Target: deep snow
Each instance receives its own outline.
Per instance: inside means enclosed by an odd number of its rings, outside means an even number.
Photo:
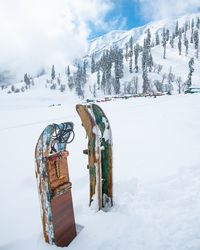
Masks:
[[[20,250],[34,250],[59,249],[55,246],[50,246],[43,241],[40,213],[36,181],[34,170],[34,149],[38,138],[45,126],[52,122],[72,121],[75,125],[75,140],[68,147],[69,153],[69,168],[72,185],[73,198],[76,222],[84,227],[67,249],[104,249],[134,249],[138,250],[185,249],[200,249],[200,153],[200,94],[188,95],[165,96],[154,98],[137,98],[108,102],[100,104],[108,117],[112,128],[114,148],[114,198],[115,204],[111,211],[106,213],[101,211],[97,213],[88,207],[88,200],[89,186],[87,164],[87,158],[81,151],[86,148],[87,140],[78,115],[74,109],[79,100],[69,95],[49,91],[48,98],[43,98],[48,95],[36,90],[17,95],[5,95],[0,92],[0,115],[1,119],[0,128],[1,175],[0,194],[1,205],[0,212],[0,223],[1,227],[0,240],[0,249],[7,250],[15,249]],[[52,103],[62,105],[49,107]]]

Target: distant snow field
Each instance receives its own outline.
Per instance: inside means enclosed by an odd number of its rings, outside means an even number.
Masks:
[[[75,110],[75,106],[79,101],[75,97],[61,93],[49,91],[49,98],[43,98],[42,92],[32,91],[17,95],[0,95],[0,132],[1,172],[0,195],[1,204],[0,221],[1,228],[0,239],[0,250],[36,250],[59,249],[55,246],[50,246],[43,241],[39,202],[34,167],[34,151],[37,140],[43,129],[50,123],[57,123],[71,121],[75,123],[75,140],[68,146],[70,178],[72,182],[72,189],[76,223],[84,227],[67,249],[94,250],[123,250],[173,250],[200,249],[200,94],[186,95],[163,96],[155,98],[136,98],[108,102],[100,104],[110,121],[113,134],[114,162],[114,207],[107,213],[101,211],[97,213],[88,207],[89,195],[89,176],[87,168],[87,157],[81,153],[87,146],[86,135],[78,115]]]

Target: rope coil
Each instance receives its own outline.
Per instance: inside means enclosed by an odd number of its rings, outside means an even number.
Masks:
[[[74,124],[71,122],[65,122],[67,123],[62,123],[58,125],[57,124],[53,124],[54,128],[54,135],[52,137],[51,149],[50,153],[52,154],[53,152],[56,153],[57,153],[57,149],[55,147],[56,144],[68,144],[72,142],[74,140],[75,134],[73,128],[74,130]]]

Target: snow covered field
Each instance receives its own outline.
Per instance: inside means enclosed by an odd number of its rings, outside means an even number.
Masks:
[[[145,250],[167,250],[200,249],[200,94],[188,95],[165,96],[154,98],[139,98],[102,103],[100,105],[104,110],[110,121],[113,133],[114,151],[114,197],[115,204],[111,211],[107,213],[101,211],[97,213],[88,207],[88,198],[89,186],[87,164],[87,156],[82,154],[82,150],[86,148],[87,140],[78,115],[75,110],[75,106],[78,100],[65,94],[56,94],[50,91],[48,99],[35,90],[17,95],[0,95],[0,134],[1,142],[0,149],[1,155],[0,174],[1,178],[0,187],[0,249],[5,250],[34,250],[59,249],[44,243],[41,224],[39,203],[34,168],[34,150],[38,137],[47,124],[71,121],[75,123],[75,140],[67,147],[70,153],[69,160],[69,168],[72,185],[73,199],[76,223],[84,227],[67,249],[94,250],[126,249]],[[59,106],[48,107],[53,104],[62,104]]]

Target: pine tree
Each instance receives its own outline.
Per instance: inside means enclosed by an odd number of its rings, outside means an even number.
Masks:
[[[60,88],[60,92],[64,92],[66,89],[66,85],[65,84],[61,84]]]
[[[147,34],[147,36],[145,40],[145,49],[144,47],[145,51],[146,65],[148,67],[150,72],[151,72],[153,64],[153,59],[151,53],[151,34],[150,29],[148,29]]]
[[[187,21],[188,25],[188,30],[190,30],[190,20]]]
[[[128,43],[126,43],[125,46],[125,58],[127,62],[128,60]]]
[[[14,92],[15,92],[15,86],[13,84],[11,87],[11,91]]]
[[[101,83],[101,88],[104,94],[105,94],[106,83],[105,72],[106,71],[103,71]]]
[[[140,48],[138,43],[134,46],[134,50],[135,64],[135,72],[138,73],[138,68],[139,70],[138,65],[138,60],[139,52]]]
[[[70,73],[71,74],[69,65],[68,65],[67,69],[67,73],[68,79],[70,77]]]
[[[61,84],[60,73],[57,78],[57,84],[60,85]]]
[[[165,28],[163,28],[162,37],[162,44],[164,49],[163,58],[164,59],[166,59],[166,42],[167,44],[166,39],[166,35]]]
[[[192,19],[191,26],[191,38],[190,43],[193,43],[194,29],[194,19]]]
[[[131,81],[129,82],[124,82],[124,94],[131,94],[132,88],[132,82]]]
[[[179,38],[178,45],[179,55],[181,55],[182,49],[182,33],[180,28],[179,30]]]
[[[130,46],[129,55],[129,59],[130,57],[129,62],[129,72],[132,73],[133,73],[132,59],[133,55],[133,40],[132,35],[129,41],[129,48]]]
[[[75,89],[78,96],[78,97],[83,98],[84,98],[84,94],[80,83],[81,82],[77,81]]]
[[[184,25],[184,32],[186,33],[188,29],[188,22],[186,21]]]
[[[74,83],[74,79],[71,75],[68,79],[68,86],[71,91],[73,89],[75,84]]]
[[[174,37],[173,34],[170,40],[170,44],[171,48],[174,48]]]
[[[87,73],[87,67],[88,65],[87,60],[84,60],[83,65],[83,74],[86,79]]]
[[[188,46],[189,42],[187,38],[186,33],[184,33],[184,41],[185,51],[185,55],[188,55]]]
[[[100,70],[98,70],[97,73],[97,88],[99,91],[100,87]]]
[[[192,84],[192,75],[194,71],[194,58],[191,58],[189,61],[188,65],[189,67],[189,72],[187,82],[187,87],[190,87]]]
[[[182,78],[181,77],[177,77],[176,82],[176,84],[178,88],[178,93],[181,94],[182,82]]]
[[[111,53],[110,51],[106,50],[105,57],[105,71],[106,87],[106,93],[108,94],[112,94],[110,93],[111,89],[111,80],[110,82],[111,78],[111,74],[112,64],[111,57],[110,53]]]
[[[196,58],[200,57],[199,56],[199,35],[198,30],[195,30],[194,33],[194,46],[196,50]]]
[[[112,85],[112,78],[110,78],[106,83],[106,93],[109,95],[111,95]]]
[[[134,76],[133,79],[134,93],[137,94],[138,92],[138,76]]]
[[[156,32],[156,45],[159,45],[160,44],[160,40],[158,32]]]
[[[175,76],[172,72],[172,67],[170,66],[169,72],[167,77],[168,81],[168,84],[172,84],[173,81],[174,83]]]
[[[27,72],[24,76],[24,81],[27,87],[30,88],[31,83],[30,79],[27,74]]]
[[[190,43],[193,43],[193,30],[192,28],[191,34]]]
[[[91,73],[94,73],[96,71],[96,67],[95,62],[94,55],[92,55],[91,62]]]
[[[153,64],[153,58],[151,53],[150,52],[148,65],[149,67],[149,72],[152,72]]]
[[[123,50],[121,49],[116,48],[115,53],[115,61],[114,65],[115,67],[114,66],[115,72],[115,87],[114,85],[115,94],[119,94],[120,92],[120,80],[123,76]]]
[[[147,51],[146,52],[147,56],[146,54],[147,61],[147,65],[149,68],[150,64],[150,60],[151,48],[151,33],[149,28],[147,31],[146,43],[146,47]]]
[[[148,86],[149,82],[148,77],[147,69],[148,68],[144,67],[142,75],[143,81],[143,87],[142,85],[143,90],[143,94],[146,94],[148,91]]]
[[[149,52],[150,51],[151,43],[151,33],[149,28],[147,31],[146,45]]]
[[[129,66],[129,72],[132,73],[133,73],[133,67],[132,69],[133,62],[132,57],[130,57]]]
[[[166,32],[166,41],[169,41],[169,37],[170,33],[169,34],[169,29],[167,29]]]
[[[199,17],[197,18],[196,27],[198,29],[200,29],[200,18]]]
[[[192,18],[191,27],[192,31],[194,28],[194,19]]]
[[[175,36],[176,38],[179,34],[179,24],[177,20],[175,28]]]
[[[111,77],[112,63],[110,53],[110,51],[107,51],[106,56],[106,72],[105,70],[106,76],[105,74],[106,80],[106,94],[110,95],[111,93]]]
[[[84,98],[83,85],[83,71],[81,66],[79,64],[78,67],[75,80],[75,89],[77,94],[80,98]]]
[[[51,79],[54,80],[56,76],[55,75],[55,68],[53,64],[52,66],[51,75]]]
[[[143,87],[143,92],[145,95],[148,91],[149,80],[148,79],[147,64],[148,49],[146,39],[144,39],[143,51],[142,56],[142,72],[143,84],[142,89]]]
[[[113,58],[113,50],[112,48],[109,50],[105,50],[103,53],[102,58],[101,56],[99,63],[98,61],[96,65],[97,75],[97,85],[98,89],[101,88],[101,89],[105,95],[106,94],[110,93],[111,77],[111,73]],[[102,75],[101,84],[100,83],[100,69],[102,73]]]

